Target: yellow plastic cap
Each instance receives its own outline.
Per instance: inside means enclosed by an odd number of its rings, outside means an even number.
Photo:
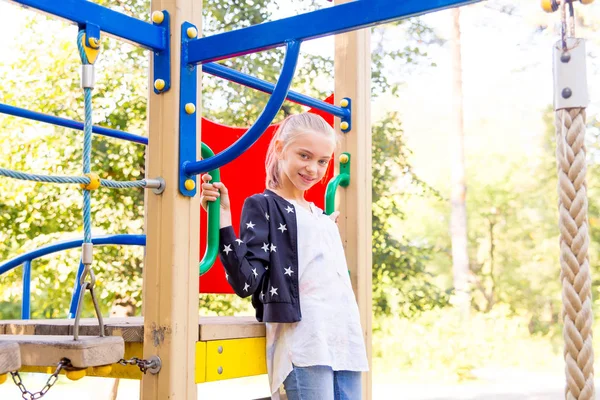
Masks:
[[[585,5],[586,5],[590,4],[594,2],[594,0],[580,0],[580,2]]]
[[[193,39],[197,37],[198,33],[197,29],[194,27],[188,27],[186,31],[187,35],[190,39]]]
[[[152,21],[157,24],[161,24],[164,20],[164,13],[161,11],[154,11],[152,14]]]
[[[66,375],[68,379],[75,381],[80,379],[86,376],[86,370],[84,369],[80,369],[82,370],[70,370],[66,371]]]
[[[189,191],[194,190],[196,186],[195,181],[191,179],[187,179],[184,184],[185,188]]]
[[[7,378],[7,374],[1,374],[0,377],[0,384],[4,384],[2,383],[6,382]]]
[[[541,6],[544,11],[548,13],[551,13],[557,10],[558,9],[558,5],[556,1],[557,0],[541,0]]]
[[[341,121],[340,128],[343,130],[347,130],[349,127],[349,123],[345,121],[343,121],[342,123]]]
[[[94,374],[100,376],[105,377],[109,375],[111,373],[112,369],[112,365],[106,365],[102,366],[98,366],[93,368]]]
[[[156,79],[154,83],[154,88],[159,91],[163,90],[165,86],[165,81],[162,79]]]
[[[344,164],[348,163],[349,159],[348,155],[346,154],[342,154],[341,156],[340,154],[339,161],[343,164]]]
[[[100,45],[99,39],[98,39],[91,37],[89,39],[90,48],[91,46],[93,49],[97,49],[101,46]]]
[[[193,114],[196,110],[196,108],[194,104],[192,103],[187,103],[185,106],[185,110],[187,114]]]
[[[87,184],[82,184],[79,186],[83,189],[88,190],[95,190],[99,188],[101,184],[101,182],[100,178],[97,174],[93,173],[89,173],[84,175],[90,179],[90,183],[86,185]]]
[[[349,103],[348,99],[342,99],[340,102],[340,106],[343,107],[348,107]]]

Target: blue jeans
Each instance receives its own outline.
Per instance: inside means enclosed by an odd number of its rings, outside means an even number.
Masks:
[[[292,371],[284,381],[284,386],[287,394],[288,400],[361,400],[362,396],[361,383],[361,373],[353,371],[333,371],[331,367],[323,366],[298,367],[294,366]]]

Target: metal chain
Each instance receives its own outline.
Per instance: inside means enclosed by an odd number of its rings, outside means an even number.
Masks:
[[[146,374],[148,370],[156,368],[160,368],[161,362],[160,364],[160,359],[156,358],[150,359],[151,360],[140,359],[136,357],[127,360],[126,359],[122,359],[118,361],[119,364],[124,366],[131,365],[137,365],[142,373]]]
[[[66,367],[70,365],[70,360],[63,358],[58,364],[56,369],[54,373],[49,377],[44,387],[40,391],[33,393],[27,390],[23,383],[18,371],[10,373],[14,382],[20,390],[22,394],[22,398],[26,400],[32,400],[41,399],[50,389],[53,385],[57,382],[59,373]]]

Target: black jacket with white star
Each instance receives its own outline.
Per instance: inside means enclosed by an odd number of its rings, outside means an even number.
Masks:
[[[252,296],[252,303],[256,311],[256,319],[261,322],[297,322],[301,320],[301,313],[299,299],[298,275],[297,224],[294,206],[290,203],[270,190],[265,190],[264,194],[256,194],[246,199],[243,205],[239,240],[236,236],[232,226],[225,227],[220,230],[220,240],[219,251],[220,259],[226,270],[228,282],[237,294],[242,297]]]

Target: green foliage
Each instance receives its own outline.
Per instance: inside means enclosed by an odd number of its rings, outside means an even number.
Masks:
[[[405,215],[402,206],[402,200],[407,196],[420,196],[424,193],[434,194],[436,193],[416,176],[407,160],[410,153],[403,142],[401,125],[397,115],[391,113],[383,120],[376,123],[373,128],[372,156],[373,160],[373,187],[372,191],[373,211],[373,307],[376,315],[399,314],[403,316],[410,316],[429,309],[448,305],[448,294],[440,290],[433,280],[430,272],[426,267],[433,250],[431,246],[413,241],[399,235],[395,235],[393,224],[394,220],[403,220]]]

